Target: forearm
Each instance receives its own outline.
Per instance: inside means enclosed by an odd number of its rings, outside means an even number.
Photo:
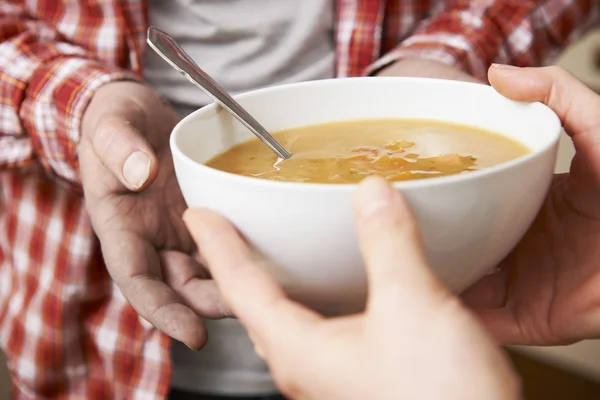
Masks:
[[[38,68],[29,82],[29,88],[23,101],[17,109],[27,138],[32,141],[35,158],[45,167],[63,178],[76,183],[80,182],[76,147],[81,135],[81,123],[84,112],[97,89],[107,82],[137,78],[128,72],[106,67],[95,61],[82,58],[69,57],[56,59]]]
[[[0,116],[0,168],[18,167],[36,161],[63,178],[78,182],[78,169],[76,151],[76,144],[79,138],[81,118],[95,90],[106,82],[125,79],[137,79],[134,75],[120,68],[105,66],[82,48],[63,41],[62,37],[45,23],[28,18],[18,7],[0,1],[0,105],[2,112]]]
[[[522,1],[512,0],[478,1],[465,2],[452,0],[448,4],[446,9],[422,23],[412,36],[405,39],[394,49],[368,68],[367,73],[373,74],[398,61],[406,59],[423,59],[437,62],[456,67],[484,81],[490,64],[495,62],[525,66],[538,66],[551,63],[560,51],[587,31],[598,18],[598,4],[592,0],[562,0]]]

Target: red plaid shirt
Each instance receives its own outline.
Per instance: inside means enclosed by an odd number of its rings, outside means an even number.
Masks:
[[[16,399],[44,398],[93,399],[163,398],[168,391],[170,379],[169,339],[140,319],[120,294],[105,270],[79,189],[76,149],[82,115],[94,91],[104,83],[140,74],[147,26],[147,1],[137,0],[0,0],[0,343],[8,357]],[[533,65],[547,64],[565,46],[592,25],[597,13],[597,3],[589,0],[337,0],[336,24],[337,76],[353,76],[371,72],[395,60],[414,56],[456,65],[482,78],[491,62]],[[61,185],[66,180],[74,185]]]

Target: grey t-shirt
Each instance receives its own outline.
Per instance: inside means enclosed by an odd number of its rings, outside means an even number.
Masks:
[[[220,84],[233,94],[272,85],[333,77],[334,73],[334,0],[150,0],[150,23],[169,32],[198,64]],[[192,86],[177,72],[169,67],[154,52],[149,51],[145,63],[144,75],[146,79],[175,104],[196,107],[212,102],[203,92]]]
[[[150,0],[150,23],[170,33],[200,66],[227,90],[234,94],[272,85],[334,77],[334,0]],[[235,320],[206,321],[209,337],[208,345],[201,352],[193,352],[182,344],[174,343],[172,354],[174,367],[172,381],[174,387],[190,391],[228,395],[258,395],[274,393],[275,389],[266,365],[255,353],[252,344],[241,325]],[[182,115],[211,102],[209,98],[149,49],[145,60],[144,77],[151,85],[168,98]]]

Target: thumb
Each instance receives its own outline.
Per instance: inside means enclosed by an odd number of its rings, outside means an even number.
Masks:
[[[359,186],[356,204],[356,219],[359,242],[367,270],[369,285],[368,308],[385,310],[392,303],[402,302],[404,307],[409,306],[405,302],[419,303],[423,306],[431,306],[431,300],[440,299],[447,291],[429,268],[424,254],[416,221],[403,197],[383,179],[378,177],[368,177]]]
[[[566,133],[572,137],[576,153],[570,165],[569,188],[566,193],[569,198],[568,202],[580,212],[600,219],[600,211],[597,200],[600,195],[600,128],[600,97],[566,71],[557,67],[531,68],[521,68],[493,65],[488,72],[490,82],[499,93],[511,99],[519,101],[539,101],[547,105],[556,113],[563,123]]]
[[[102,119],[96,126],[91,136],[91,143],[95,154],[100,160],[114,175],[119,181],[129,189],[135,191],[140,190],[150,185],[157,174],[158,164],[154,151],[135,124],[123,114],[114,114],[109,117]]]
[[[555,66],[540,68],[521,68],[504,65],[493,64],[488,71],[488,78],[493,87],[501,94],[513,100],[529,102],[539,101],[547,105],[559,116],[568,134],[574,137],[600,127],[600,97],[569,73],[561,68]]]

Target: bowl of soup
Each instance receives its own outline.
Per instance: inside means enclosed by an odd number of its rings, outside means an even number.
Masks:
[[[521,238],[539,211],[552,179],[561,127],[560,121],[551,109],[540,103],[520,103],[508,100],[486,85],[422,78],[380,78],[370,77],[314,81],[266,88],[235,97],[293,156],[283,161],[217,104],[209,105],[187,116],[173,130],[170,141],[177,179],[188,206],[209,208],[226,216],[253,247],[269,261],[263,265],[292,297],[319,311],[334,314],[354,312],[364,307],[367,288],[365,270],[358,246],[353,217],[353,204],[358,182],[370,175],[382,176],[404,195],[417,219],[430,267],[453,292],[460,292],[489,272],[505,257]]]

